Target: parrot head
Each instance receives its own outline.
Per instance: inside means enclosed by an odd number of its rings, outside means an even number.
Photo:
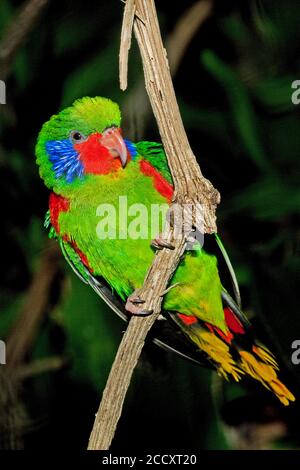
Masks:
[[[76,100],[73,104],[56,115],[52,116],[49,121],[44,124],[39,134],[36,149],[37,162],[40,168],[40,175],[50,189],[56,190],[62,187],[77,184],[88,175],[106,174],[118,171],[125,166],[129,157],[129,152],[120,130],[121,118],[120,110],[117,104],[106,98],[98,97],[92,98],[87,97]]]

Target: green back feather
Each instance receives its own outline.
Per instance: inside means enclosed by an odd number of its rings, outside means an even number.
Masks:
[[[145,159],[150,162],[150,163],[156,170],[160,172],[165,179],[171,184],[173,184],[171,173],[169,168],[166,155],[163,147],[161,143],[152,142],[144,141],[136,143],[136,148],[139,154]]]

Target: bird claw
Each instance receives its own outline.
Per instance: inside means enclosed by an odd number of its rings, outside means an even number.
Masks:
[[[175,246],[170,243],[166,240],[159,236],[153,240],[152,239],[151,246],[154,248],[158,250],[162,250],[164,248],[171,249],[169,250],[174,250],[175,248]]]
[[[129,299],[130,297],[130,302],[134,304],[141,304],[145,303],[145,300],[142,299],[138,296],[130,296]]]
[[[145,303],[145,300],[141,299],[138,295],[134,294],[132,294],[132,295],[128,297],[125,307],[126,311],[134,315],[139,316],[147,316],[153,313],[153,310],[149,310],[143,309],[142,310],[141,305]]]

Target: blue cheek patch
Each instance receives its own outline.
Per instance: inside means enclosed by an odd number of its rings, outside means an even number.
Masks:
[[[48,141],[46,144],[46,150],[49,156],[49,159],[52,164],[56,179],[64,177],[69,184],[77,177],[82,178],[84,173],[84,167],[79,158],[79,154],[74,148],[72,143],[68,138],[63,140],[58,140]],[[135,144],[125,138],[126,146],[133,160],[134,160],[138,153]]]
[[[68,139],[63,139],[65,140],[50,141],[46,143],[46,150],[49,156],[49,160],[53,165],[53,170],[57,179],[64,177],[69,184],[77,177],[81,178],[84,173],[84,169],[83,165],[79,159],[79,155],[74,148],[72,142]]]
[[[137,152],[135,144],[129,140],[125,139],[124,140],[124,141],[128,150],[130,154],[132,159],[135,160],[136,155],[137,157],[138,152]]]

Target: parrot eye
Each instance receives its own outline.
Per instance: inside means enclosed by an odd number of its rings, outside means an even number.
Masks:
[[[76,130],[74,130],[70,132],[70,140],[74,143],[80,143],[86,140],[86,137],[80,132]]]

